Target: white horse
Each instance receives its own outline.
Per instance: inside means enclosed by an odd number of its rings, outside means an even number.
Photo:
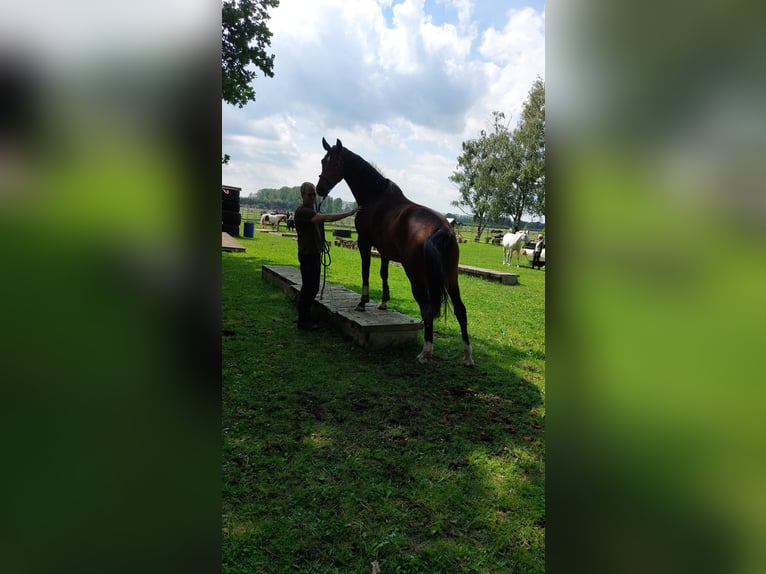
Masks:
[[[517,267],[519,267],[520,252],[528,240],[528,230],[525,230],[514,233],[509,233],[505,234],[502,241],[503,251],[503,265],[511,265],[512,257],[514,250],[517,254]]]
[[[261,216],[260,223],[262,227],[266,225],[275,226],[278,231],[279,228],[279,224],[284,221],[286,222],[287,218],[287,214],[280,214],[266,213]]]

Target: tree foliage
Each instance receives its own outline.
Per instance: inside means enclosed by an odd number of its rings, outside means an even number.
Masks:
[[[266,76],[273,77],[274,55],[266,52],[270,45],[272,34],[267,25],[269,18],[267,9],[277,7],[280,0],[224,0],[222,7],[222,99],[229,104],[242,107],[249,101],[255,101],[255,91],[250,83],[257,77],[253,65]]]
[[[480,237],[483,229],[491,215],[493,191],[490,186],[490,180],[487,167],[487,133],[482,131],[481,138],[462,143],[463,154],[458,157],[458,170],[448,178],[459,186],[460,199],[450,203],[464,212],[469,211],[473,214],[473,220],[478,226],[476,240]]]
[[[285,186],[278,189],[274,188],[265,188],[258,190],[255,194],[251,194],[246,198],[241,198],[242,205],[250,205],[261,209],[285,211],[294,211],[301,203],[300,186],[290,187]],[[348,210],[356,204],[345,202],[340,198],[335,198],[327,197],[322,204],[321,209],[322,213],[340,213]]]
[[[278,189],[274,188],[265,188],[258,190],[255,194],[251,194],[247,200],[240,201],[245,204],[249,204],[262,209],[285,211],[294,211],[301,203],[300,186],[290,187],[286,186]]]
[[[545,215],[545,89],[543,81],[538,77],[533,84],[523,108],[520,122],[512,137],[516,152],[514,158],[516,163],[513,171],[514,182],[520,190],[520,195],[527,199],[523,209],[529,213],[536,215]],[[511,216],[520,220],[521,212],[505,210]]]
[[[503,112],[493,111],[493,124],[491,132],[482,131],[479,138],[462,143],[462,155],[458,157],[458,169],[448,178],[459,186],[460,199],[452,202],[453,206],[472,213],[480,235],[486,222],[508,216],[512,223],[511,227],[514,232],[519,229],[524,214],[545,215],[545,129],[544,82],[538,77],[530,91],[517,127],[510,133]]]

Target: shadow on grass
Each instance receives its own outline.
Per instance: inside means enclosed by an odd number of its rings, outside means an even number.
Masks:
[[[437,358],[423,366],[414,361],[419,344],[369,352],[358,347],[330,327],[314,333],[299,332],[294,325],[296,310],[288,295],[262,281],[260,272],[267,259],[226,257],[223,263],[223,560],[224,572],[369,572],[372,560],[378,560],[383,572],[544,572],[544,451],[541,389],[508,366],[526,353],[475,337],[483,361],[475,368],[464,368],[459,360],[463,349],[459,341],[444,342],[446,359]]]

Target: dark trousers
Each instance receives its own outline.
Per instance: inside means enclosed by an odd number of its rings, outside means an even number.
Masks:
[[[535,251],[533,254],[533,258],[531,266],[534,268],[536,264],[538,268],[541,268],[540,261],[541,252],[539,252]]]
[[[311,321],[311,305],[319,290],[321,270],[320,254],[299,254],[299,260],[302,284],[299,296],[298,305],[298,323],[307,323]]]

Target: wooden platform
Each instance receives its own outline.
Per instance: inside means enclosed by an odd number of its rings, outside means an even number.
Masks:
[[[254,232],[264,233],[275,236],[289,237],[293,238],[297,238],[297,233],[293,232],[284,231],[284,232],[280,231],[270,228],[254,228]]]
[[[316,317],[323,318],[340,329],[342,333],[364,348],[376,349],[404,343],[417,342],[419,333],[423,326],[422,321],[391,310],[382,311],[377,309],[378,302],[370,301],[364,312],[354,310],[361,296],[345,287],[327,282],[322,298],[318,294],[311,309]],[[295,266],[263,265],[262,279],[297,297],[301,286],[300,270]]]
[[[222,251],[235,252],[245,252],[246,248],[233,238],[227,233],[222,231]]]
[[[497,281],[506,285],[514,285],[518,284],[519,275],[517,274],[493,270],[460,264],[459,267],[459,271],[470,275],[483,277],[488,280]]]
[[[459,264],[458,266],[459,272],[465,273],[470,275],[482,277],[487,280],[500,282],[501,284],[508,285],[514,285],[518,284],[519,275],[512,273],[482,268]],[[374,257],[381,257],[379,253],[374,247],[371,251],[371,255]]]

